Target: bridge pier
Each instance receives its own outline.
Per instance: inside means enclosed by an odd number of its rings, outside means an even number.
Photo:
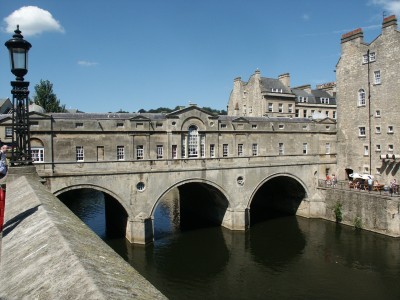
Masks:
[[[222,226],[228,229],[232,230],[236,230],[243,231],[249,228],[250,223],[250,219],[249,214],[250,212],[248,208],[244,208],[240,207],[241,208],[228,208],[223,219]]]
[[[154,235],[153,224],[153,219],[147,216],[143,213],[141,213],[132,220],[128,219],[126,231],[126,237],[130,243],[141,244],[145,244],[153,242]]]

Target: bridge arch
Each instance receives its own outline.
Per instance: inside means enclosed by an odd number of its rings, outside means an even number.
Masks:
[[[174,203],[175,213],[179,214],[178,218],[180,228],[203,227],[222,225],[226,213],[230,205],[228,195],[222,187],[211,181],[200,178],[193,178],[180,181],[169,187],[161,194],[155,202],[151,210],[151,216],[153,220],[156,214],[156,210],[161,203],[165,203],[165,201],[171,201],[169,195],[174,192]]]
[[[80,184],[78,185],[74,185],[63,188],[60,189],[52,193],[57,197],[62,194],[69,191],[81,189],[93,189],[104,193],[112,197],[122,206],[129,217],[131,217],[131,213],[130,210],[121,198],[116,194],[112,191],[103,187],[97,185],[89,184]]]
[[[249,200],[247,207],[250,211],[250,219],[251,225],[260,221],[278,216],[287,215],[295,215],[302,201],[308,197],[308,190],[307,186],[301,178],[289,173],[275,173],[262,180],[254,189]]]

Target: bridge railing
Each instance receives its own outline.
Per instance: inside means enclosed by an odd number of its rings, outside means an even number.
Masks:
[[[40,176],[49,176],[57,174],[99,174],[116,173],[149,172],[180,170],[215,169],[238,168],[242,167],[273,166],[321,164],[332,164],[336,163],[336,155],[329,155],[325,156],[317,155],[272,155],[270,156],[230,157],[218,158],[170,159],[148,160],[107,161],[70,162],[44,163],[39,163],[35,164],[37,171]]]
[[[336,189],[347,190],[357,192],[365,192],[369,190],[364,186],[359,187],[361,188],[356,188],[352,187],[349,183],[349,181],[343,180],[344,181],[339,181],[335,184],[334,184],[330,181],[325,180],[323,179],[319,179],[318,182],[318,188],[332,189]],[[380,189],[378,190],[372,189],[372,193],[389,196],[400,196],[400,193],[393,193],[390,189],[384,190],[386,189]]]

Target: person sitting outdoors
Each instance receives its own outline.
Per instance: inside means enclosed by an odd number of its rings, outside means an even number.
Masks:
[[[393,179],[390,183],[390,193],[392,194],[398,192],[397,189],[398,187],[397,182],[395,178],[393,178]]]
[[[2,145],[0,149],[0,178],[2,178],[7,174],[8,166],[6,155],[6,154],[8,147],[7,145]]]
[[[332,176],[332,186],[335,187],[336,187],[337,183],[337,179],[334,173]]]

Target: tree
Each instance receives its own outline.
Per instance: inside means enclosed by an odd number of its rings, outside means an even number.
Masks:
[[[42,107],[47,112],[66,112],[65,105],[60,105],[60,101],[57,97],[55,93],[53,91],[53,85],[50,81],[46,80],[40,80],[39,84],[35,85],[35,93],[36,93],[33,98],[34,103]]]

